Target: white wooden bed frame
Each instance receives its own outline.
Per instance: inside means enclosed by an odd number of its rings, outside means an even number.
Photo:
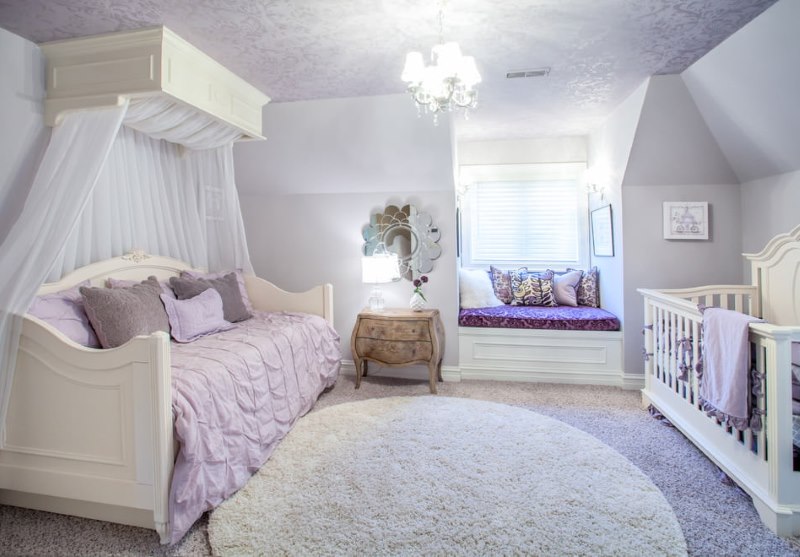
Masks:
[[[779,536],[800,535],[800,472],[793,471],[791,376],[791,358],[792,342],[800,342],[800,225],[790,233],[778,235],[758,254],[744,254],[751,261],[753,286],[709,286],[677,290],[638,289],[644,297],[645,323],[645,387],[642,392],[643,404],[653,406],[660,412],[743,489],[750,495],[762,521]],[[749,430],[740,435],[721,426],[701,409],[698,399],[698,380],[693,369],[687,381],[678,380],[681,365],[693,368],[700,358],[699,344],[702,328],[702,316],[697,304],[735,310],[764,318],[766,323],[751,324],[749,338],[757,370],[765,376],[762,384],[765,395],[759,398],[758,407],[763,413],[764,428],[758,435]],[[680,349],[683,338],[691,339],[688,350]]]
[[[170,336],[162,332],[137,337],[119,348],[105,350],[92,349],[78,345],[47,324],[31,316],[25,316],[0,459],[0,503],[145,527],[156,530],[164,544],[169,536],[168,495],[175,454],[171,400]],[[40,295],[64,290],[86,280],[99,287],[109,277],[138,280],[154,275],[162,280],[191,268],[181,261],[138,253],[92,264],[74,271],[58,282],[42,285]],[[326,283],[303,293],[289,293],[258,277],[246,276],[246,287],[254,309],[268,311],[296,311],[319,315],[333,324],[332,286]]]

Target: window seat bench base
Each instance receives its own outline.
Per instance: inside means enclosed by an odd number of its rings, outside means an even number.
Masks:
[[[621,331],[586,331],[465,327],[459,327],[459,361],[460,379],[561,383],[617,386],[626,389],[639,389],[643,387],[643,376],[636,374],[625,375],[623,368],[623,337]]]

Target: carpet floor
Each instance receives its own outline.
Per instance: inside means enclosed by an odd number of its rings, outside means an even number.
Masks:
[[[524,408],[552,417],[594,436],[623,455],[647,475],[661,491],[673,509],[685,536],[689,554],[701,556],[800,556],[800,539],[785,540],[775,536],[763,526],[748,496],[734,486],[722,480],[716,467],[677,431],[652,418],[639,405],[640,393],[607,387],[470,381],[439,384],[440,395],[498,402]],[[0,505],[0,554],[10,555],[211,555],[207,534],[207,519],[201,519],[178,545],[171,547],[160,546],[155,531]],[[392,396],[428,396],[427,382],[372,377],[365,378],[360,389],[354,390],[354,376],[342,376],[335,387],[322,395],[314,411],[345,402]]]
[[[211,513],[207,532],[214,555],[232,557],[245,555],[396,556],[437,555],[445,556],[530,555],[686,556],[685,540],[673,511],[656,486],[624,457],[594,437],[554,419],[523,409],[503,404],[452,397],[431,396],[374,399],[331,406],[302,419],[261,470],[241,490]]]

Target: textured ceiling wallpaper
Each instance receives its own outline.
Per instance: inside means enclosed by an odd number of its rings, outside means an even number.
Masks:
[[[648,75],[679,73],[776,1],[765,0],[449,0],[445,10],[444,39],[458,41],[464,53],[475,56],[482,77],[479,108],[468,120],[456,119],[459,139],[486,139],[582,134],[593,128]],[[438,40],[437,3],[431,0],[0,0],[0,27],[37,42],[164,24],[264,91],[274,102],[401,93],[406,89],[399,77],[407,50],[428,51]],[[553,68],[548,78],[506,80],[506,71],[543,67]]]

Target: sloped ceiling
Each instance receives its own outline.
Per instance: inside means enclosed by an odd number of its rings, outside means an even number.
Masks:
[[[635,134],[634,140],[624,175],[623,186],[665,186],[713,184],[738,184],[739,181],[703,119],[683,81],[679,75],[655,76],[650,79]]]
[[[741,182],[747,182],[760,178],[800,170],[800,35],[797,30],[800,19],[800,0],[782,0],[716,48],[684,72],[682,76],[706,122]]]
[[[457,40],[465,53],[475,56],[484,80],[480,88],[480,107],[468,121],[456,119],[456,135],[461,140],[583,135],[598,124],[649,75],[679,73],[772,4],[773,0],[483,0],[451,0],[445,5],[444,40]],[[39,42],[164,24],[263,90],[276,102],[403,93],[405,88],[399,77],[406,51],[427,51],[438,40],[437,1],[423,0],[0,0],[0,26],[35,42]],[[544,66],[553,68],[548,78],[506,80],[506,71]]]

